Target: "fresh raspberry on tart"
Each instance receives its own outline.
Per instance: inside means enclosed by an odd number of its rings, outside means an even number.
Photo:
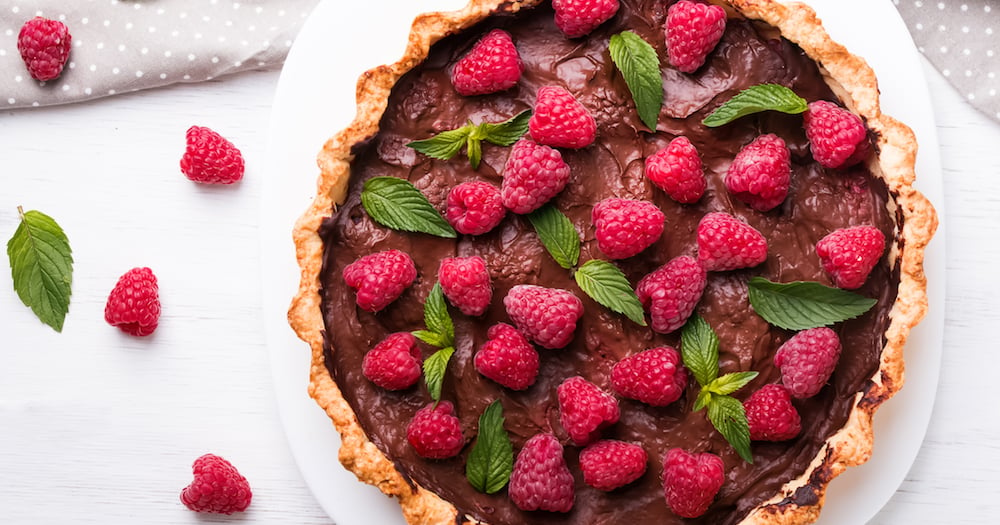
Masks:
[[[870,144],[866,127],[858,116],[832,102],[820,100],[810,103],[803,117],[806,135],[809,140],[811,152],[816,161],[825,167],[837,169],[849,167],[862,161],[870,152]]]
[[[596,489],[604,491],[612,491],[635,481],[646,472],[648,457],[644,449],[640,446],[635,444],[617,440],[603,439],[590,444],[580,452],[579,463],[586,484]]]
[[[575,496],[575,482],[564,457],[564,448],[552,433],[541,433],[529,438],[517,455],[510,478],[508,492],[511,499],[518,508],[525,511],[569,512],[573,508]]]
[[[885,237],[881,230],[871,226],[857,226],[835,230],[823,237],[816,245],[816,252],[822,263],[823,268],[837,287],[850,290],[860,288],[866,281],[870,273],[881,258],[885,248]]]
[[[468,257],[452,257],[443,259],[439,267],[438,278],[444,294],[448,301],[466,315],[471,316],[479,316],[485,313],[491,302],[493,292],[491,279],[485,261],[478,255]]]
[[[784,140],[774,134],[765,134],[756,138],[739,151],[726,173],[725,182],[727,188],[735,197],[761,212],[770,211],[782,203],[787,196],[790,182],[790,152]]]
[[[801,417],[792,402],[791,396],[784,386],[777,384],[769,384],[754,392],[743,404],[748,424],[751,440],[760,441],[785,441],[797,437],[801,431]]]
[[[486,182],[472,181],[458,184],[448,192],[445,217],[458,233],[469,235],[482,235],[494,229],[505,218],[506,210],[500,189]]]
[[[596,135],[596,123],[594,118],[572,93],[560,86],[544,86],[538,90],[532,116],[529,122],[529,131],[533,140],[543,145],[560,148],[575,149],[586,147],[594,142]]]
[[[665,28],[665,35],[670,64],[685,73],[693,73],[703,65],[709,53],[715,49],[725,30],[727,17],[724,9],[719,6],[686,0],[682,0],[669,7]]]
[[[540,361],[539,354],[527,339],[514,327],[505,323],[498,323],[490,328],[487,334],[488,340],[475,355],[475,368],[482,375],[512,390],[523,390],[533,385],[539,371]]]
[[[356,290],[356,300],[357,306],[370,312],[378,312],[397,299],[416,279],[417,273],[412,258],[404,252],[393,249],[367,255],[353,262],[343,269],[343,278],[345,283]]]
[[[559,151],[528,139],[520,139],[512,148],[504,167],[501,194],[502,203],[509,210],[517,214],[526,214],[536,210],[545,204],[563,190],[569,180],[570,170]]]
[[[675,138],[665,147],[654,154],[645,159],[645,176],[674,200],[680,203],[689,204],[697,202],[703,195],[707,186],[703,164],[696,148],[687,137],[681,136]]]
[[[666,406],[678,400],[684,392],[688,382],[688,371],[683,367],[680,353],[670,347],[659,347],[646,350],[624,358],[614,365],[611,372],[611,381],[614,391],[620,396],[636,400],[654,406]]]
[[[519,55],[509,33],[500,29],[495,29],[483,37],[462,59],[457,62],[452,71],[452,83],[458,93],[465,96],[484,95],[508,89],[516,85],[521,76],[523,68]]]
[[[750,225],[727,213],[713,212],[704,216],[698,224],[697,237],[699,263],[708,271],[726,271],[757,266],[767,259],[767,241],[761,233]]]
[[[407,332],[398,332],[390,335],[376,345],[365,355],[362,365],[362,374],[373,383],[387,390],[402,390],[414,385],[421,376],[423,359],[415,337]]]
[[[617,422],[620,414],[617,398],[580,376],[574,376],[565,380],[557,389],[561,424],[576,445],[583,446],[588,444],[599,438],[603,429]]]
[[[710,453],[692,453],[679,448],[673,448],[668,451],[663,461],[663,478],[664,496],[670,508],[676,515],[686,518],[696,518],[706,513],[710,505],[721,488],[725,480],[724,464],[720,456]]]
[[[670,333],[682,327],[694,311],[706,287],[707,277],[705,269],[694,259],[688,256],[678,256],[641,279],[636,287],[636,295],[651,318],[650,325],[654,331],[661,333]]]
[[[774,363],[781,371],[782,382],[793,398],[808,398],[817,394],[827,382],[836,367],[842,351],[841,341],[836,332],[826,326],[800,331],[783,343],[774,356]]]
[[[454,405],[448,401],[442,401],[438,403],[432,403],[418,410],[406,428],[406,436],[408,441],[419,456],[430,459],[446,459],[458,455],[466,443],[460,421],[455,415]]]
[[[584,36],[614,16],[619,8],[619,0],[552,0],[552,6],[555,12],[555,25],[569,38],[576,38]]]
[[[555,349],[565,347],[573,338],[578,321],[583,314],[583,305],[579,298],[570,291],[533,285],[517,285],[510,290],[503,301],[507,314],[518,328],[530,339],[544,348]]]
[[[592,218],[595,229],[595,234],[600,250],[611,259],[624,259],[637,255],[658,240],[664,229],[665,215],[653,202],[630,199],[611,198],[600,201],[593,207]]]

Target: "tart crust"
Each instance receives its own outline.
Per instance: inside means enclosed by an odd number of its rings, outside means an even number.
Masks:
[[[745,525],[813,523],[819,516],[828,483],[848,467],[862,464],[870,458],[873,440],[872,417],[878,407],[902,387],[904,380],[903,348],[910,331],[927,313],[926,278],[923,268],[924,249],[937,227],[937,216],[930,202],[913,187],[917,142],[910,128],[881,112],[877,79],[867,63],[830,39],[812,8],[800,3],[784,4],[771,0],[730,0],[713,2],[774,27],[818,63],[827,83],[849,108],[864,119],[876,137],[878,156],[869,161],[868,170],[885,181],[890,193],[890,213],[896,217],[896,241],[890,245],[889,262],[899,266],[898,293],[890,317],[879,369],[857,396],[847,423],[826,442],[803,475],[785,484],[774,497],[753,509],[740,523]],[[426,58],[432,45],[445,36],[463,30],[498,11],[513,12],[539,4],[542,0],[471,0],[465,8],[452,12],[422,14],[415,19],[404,56],[393,64],[377,66],[363,74],[357,84],[357,115],[351,124],[328,140],[317,157],[320,173],[315,200],[295,224],[293,235],[301,276],[299,289],[291,304],[287,319],[297,335],[311,346],[309,394],[329,416],[343,439],[338,459],[363,482],[376,486],[385,494],[397,498],[408,524],[478,523],[435,494],[407,479],[367,437],[354,413],[324,366],[324,323],[320,307],[320,278],[324,245],[318,233],[322,222],[346,197],[353,146],[374,136],[396,81]]]

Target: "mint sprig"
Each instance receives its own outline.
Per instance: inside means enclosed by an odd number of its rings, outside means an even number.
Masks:
[[[374,221],[384,226],[397,230],[412,232],[419,232],[446,238],[454,238],[458,235],[452,227],[430,203],[426,197],[410,182],[400,178],[383,176],[371,178],[365,181],[361,195],[361,201],[365,210]]]
[[[568,217],[567,217],[552,204],[547,204],[527,215],[542,243],[559,265],[566,269],[573,269],[578,263],[581,243],[578,232]]]
[[[684,365],[691,371],[701,388],[693,406],[695,412],[707,407],[707,417],[716,429],[745,461],[753,463],[750,447],[749,426],[741,401],[729,396],[748,384],[757,376],[759,372],[749,371],[737,372],[718,376],[719,372],[718,336],[707,322],[701,316],[693,315],[681,330],[681,354]]]
[[[807,102],[787,87],[775,84],[758,84],[745,89],[723,104],[701,122],[706,126],[711,127],[722,126],[746,115],[769,110],[778,111],[790,114],[798,114],[807,110]]]
[[[801,330],[829,325],[860,316],[877,304],[877,299],[868,298],[842,289],[829,287],[817,282],[801,281],[786,283],[776,283],[761,277],[753,277],[749,282],[749,298],[754,311],[771,324],[789,330]]]
[[[475,124],[470,121],[466,125],[456,129],[442,132],[430,138],[411,142],[406,145],[430,157],[441,160],[449,160],[459,153],[464,146],[473,169],[478,169],[481,160],[482,150],[481,144],[484,140],[493,144],[501,146],[510,146],[522,137],[528,131],[528,122],[531,116],[531,112],[526,110],[505,121],[497,123],[490,123],[486,122]]]
[[[653,47],[641,37],[628,30],[610,37],[609,50],[612,59],[621,72],[632,95],[640,119],[649,129],[655,131],[660,110],[663,104],[664,94],[659,59]]]
[[[424,376],[426,385],[431,398],[436,402],[440,401],[442,387],[448,364],[454,352],[454,347],[447,347],[439,350],[424,360],[423,365]]]
[[[432,399],[436,402],[440,400],[441,391],[448,364],[454,352],[455,339],[453,322],[448,309],[440,282],[436,282],[424,303],[424,322],[427,329],[411,332],[416,337],[427,344],[441,348],[423,362],[423,368],[425,383]]]
[[[24,212],[22,207],[17,207],[20,223],[7,244],[7,248],[14,288],[22,302],[32,310],[38,319],[60,333],[70,305],[73,264],[72,252],[66,234],[54,219],[44,213],[34,210]]]
[[[484,411],[479,420],[478,437],[469,454],[466,465],[466,476],[470,484],[477,490],[484,493],[491,494],[498,492],[508,483],[513,467],[513,448],[508,434],[504,427],[504,421],[501,402],[497,400],[490,404]]]
[[[584,264],[575,272],[574,277],[579,287],[597,302],[613,311],[624,315],[637,324],[646,326],[643,307],[631,285],[622,271],[612,263],[603,260],[593,259]]]

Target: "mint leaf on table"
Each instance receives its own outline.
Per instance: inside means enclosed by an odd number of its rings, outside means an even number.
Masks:
[[[441,160],[449,160],[456,155],[465,147],[472,167],[477,170],[481,160],[481,141],[486,141],[501,146],[509,146],[522,137],[528,130],[528,122],[531,116],[531,112],[526,110],[503,122],[474,124],[470,122],[459,128],[442,132],[430,138],[411,142],[406,145],[430,157]]]
[[[578,263],[581,243],[578,233],[571,221],[552,204],[547,204],[527,215],[528,220],[530,221],[543,244],[558,264],[564,268],[571,269]]]
[[[798,114],[807,110],[807,102],[788,88],[777,84],[759,84],[745,89],[723,104],[701,122],[706,126],[711,127],[721,126],[747,115],[768,110],[778,111],[790,114]]]
[[[479,420],[478,437],[470,452],[466,465],[466,476],[470,484],[478,491],[489,494],[498,492],[508,483],[513,467],[513,451],[511,442],[508,434],[504,428],[504,420],[500,401],[494,401],[484,411]]]
[[[842,289],[829,287],[817,282],[799,281],[788,283],[775,283],[761,277],[753,277],[749,282],[749,300],[755,312],[771,324],[789,330],[801,330],[829,325],[860,316],[877,304],[877,300],[865,297]]]
[[[30,308],[41,321],[60,333],[70,305],[73,264],[72,252],[67,236],[53,218],[34,209],[25,213],[19,205],[18,210],[20,222],[14,234],[7,244],[7,248],[14,288],[23,303]]]
[[[447,347],[439,350],[424,360],[423,365],[424,376],[426,385],[431,398],[436,402],[440,401],[442,387],[448,364],[454,352],[454,347]]]
[[[446,238],[454,238],[458,235],[452,227],[430,203],[426,197],[410,182],[399,178],[382,176],[371,178],[365,181],[361,195],[361,201],[365,210],[374,221],[382,225],[396,230],[425,233]]]
[[[712,328],[701,316],[693,314],[682,328],[681,337],[681,352],[684,365],[691,371],[699,385],[704,386],[713,382],[719,374],[719,341],[718,337]]]
[[[575,279],[580,288],[597,302],[613,311],[624,315],[637,324],[646,326],[643,307],[631,285],[622,271],[612,263],[603,260],[593,259],[581,266],[574,274]]]
[[[750,448],[750,438],[749,427],[744,408],[741,402],[733,397],[713,395],[707,410],[708,419],[745,461],[752,464],[753,460]]]
[[[641,121],[651,130],[655,131],[664,96],[663,84],[658,56],[650,44],[633,32],[627,31],[611,36],[609,44],[609,51],[612,59],[621,72],[630,91]]]

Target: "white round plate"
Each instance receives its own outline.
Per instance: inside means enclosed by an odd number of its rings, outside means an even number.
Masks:
[[[268,173],[263,192],[261,233],[265,329],[279,409],[292,451],[306,482],[323,508],[340,525],[405,525],[397,504],[374,488],[361,483],[340,465],[337,456],[340,440],[328,418],[307,395],[309,348],[294,335],[284,320],[288,304],[297,289],[299,273],[290,234],[294,222],[313,199],[318,172],[314,158],[326,139],[353,120],[356,80],[363,71],[380,64],[395,62],[403,53],[410,23],[419,12],[460,9],[466,0],[371,0],[363,2],[321,1],[304,26],[288,56],[275,94],[268,145]],[[875,515],[898,488],[916,456],[927,427],[937,387],[943,329],[944,279],[944,225],[927,251],[926,268],[932,307],[928,316],[914,332],[907,349],[907,386],[878,412],[875,423],[877,441],[872,459],[861,467],[849,469],[831,485],[820,525],[864,524]],[[903,23],[889,0],[810,0],[834,38],[868,60],[879,76],[884,111],[913,127],[921,146],[918,161],[918,186],[937,206],[942,217],[943,190],[934,118],[918,54]]]

